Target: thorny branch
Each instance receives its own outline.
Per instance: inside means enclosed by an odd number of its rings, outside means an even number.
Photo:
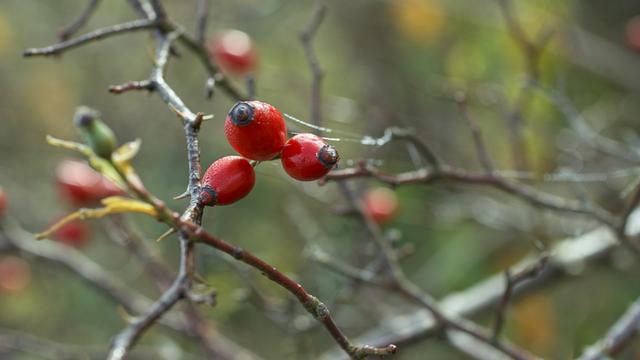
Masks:
[[[187,142],[189,173],[188,189],[191,196],[191,200],[188,208],[182,217],[200,225],[202,217],[202,206],[197,203],[200,191],[200,179],[201,169],[199,148],[197,135],[202,119],[202,114],[195,114],[190,111],[164,80],[164,70],[169,57],[171,42],[177,37],[175,33],[167,33],[157,30],[157,46],[154,69],[152,71],[150,82],[155,90],[160,96],[183,120]],[[174,306],[179,301],[187,296],[191,288],[194,269],[194,245],[182,231],[179,236],[180,246],[180,266],[178,275],[172,284],[154,304],[146,314],[138,318],[114,339],[108,358],[114,360],[124,359],[130,349],[141,335],[145,331]],[[162,19],[166,16],[160,2],[151,2],[156,18]]]
[[[367,346],[354,346],[336,325],[325,306],[316,298],[305,291],[303,287],[260,259],[247,252],[209,235],[199,227],[203,208],[198,203],[200,188],[199,184],[201,169],[197,134],[203,115],[191,112],[165,81],[163,72],[169,56],[172,42],[177,37],[201,57],[210,73],[218,77],[216,83],[224,88],[226,83],[219,77],[214,64],[210,62],[202,46],[167,21],[165,12],[160,1],[150,0],[150,3],[130,1],[135,10],[147,14],[148,19],[135,22],[135,25],[119,26],[85,35],[81,38],[42,49],[30,49],[24,55],[49,55],[105,36],[129,31],[139,27],[150,28],[155,27],[157,46],[154,69],[148,82],[131,83],[115,89],[144,89],[156,91],[169,107],[183,119],[187,141],[189,165],[189,191],[191,198],[189,207],[180,218],[176,218],[162,202],[149,193],[139,184],[128,182],[136,196],[156,207],[163,221],[174,220],[180,231],[181,257],[179,274],[171,286],[151,307],[145,314],[137,318],[114,339],[108,358],[112,360],[124,359],[138,338],[176,304],[187,295],[194,269],[193,258],[193,244],[190,239],[194,237],[260,270],[270,278],[294,294],[303,305],[318,321],[322,323],[339,345],[353,358],[363,358],[369,355],[383,355],[395,352],[395,345],[378,348]],[[229,91],[234,97],[239,95]],[[150,4],[152,11],[147,11]],[[227,83],[227,90],[231,89]]]
[[[160,0],[128,0],[135,11],[146,18],[96,30],[73,39],[65,40],[83,26],[100,1],[92,0],[77,20],[61,32],[62,42],[43,48],[26,50],[24,56],[44,56],[60,54],[68,50],[106,37],[147,29],[155,30],[157,46],[155,66],[149,79],[111,87],[110,92],[121,93],[132,90],[156,91],[166,104],[181,117],[184,124],[189,163],[189,192],[191,199],[189,206],[182,216],[170,224],[180,230],[181,261],[178,276],[166,292],[140,317],[115,338],[109,359],[122,359],[146,329],[153,325],[179,301],[189,296],[194,268],[192,239],[209,245],[261,271],[270,279],[291,292],[310,313],[326,328],[343,350],[353,358],[395,353],[396,345],[388,345],[377,348],[369,346],[355,346],[336,325],[324,304],[305,290],[302,286],[259,258],[246,251],[206,233],[200,225],[203,208],[197,204],[201,168],[197,133],[204,114],[191,112],[166,82],[163,73],[171,51],[172,42],[178,40],[200,58],[214,83],[236,99],[244,98],[226,79],[208,57],[203,45],[209,2],[205,0],[199,2],[196,34],[194,39],[168,19]],[[393,186],[411,183],[428,183],[438,180],[490,186],[519,197],[534,205],[559,211],[586,214],[615,229],[619,238],[626,237],[626,226],[633,211],[640,201],[640,191],[636,192],[619,220],[604,209],[577,201],[564,199],[544,193],[526,185],[496,175],[476,124],[467,109],[463,107],[485,172],[477,173],[455,168],[442,163],[425,144],[415,137],[408,136],[404,139],[415,144],[431,165],[431,169],[423,168],[395,175],[386,174],[368,164],[362,164],[356,168],[333,171],[325,180],[338,180],[346,198],[357,211],[364,226],[379,249],[385,264],[386,278],[384,282],[370,281],[370,276],[360,277],[361,281],[387,287],[426,309],[430,313],[431,330],[445,330],[451,345],[460,346],[451,333],[456,330],[489,345],[514,359],[528,359],[532,356],[512,345],[498,340],[505,308],[515,289],[529,287],[536,275],[562,272],[562,266],[553,263],[550,271],[535,265],[508,276],[500,297],[494,292],[492,299],[500,298],[493,336],[473,323],[451,315],[447,308],[447,298],[439,304],[407,279],[397,262],[397,253],[382,236],[378,227],[364,210],[355,194],[344,180],[360,177],[374,177]],[[311,97],[312,122],[318,126],[321,122],[321,82],[323,73],[311,43],[326,13],[324,2],[318,1],[310,22],[300,35],[313,77]],[[613,354],[638,330],[638,304],[634,303],[629,310],[600,342],[585,352],[585,360],[594,352]],[[528,38],[511,12],[509,0],[499,0],[510,32],[526,56],[529,76],[535,81],[539,77],[538,60],[542,47]],[[103,288],[104,292],[123,304],[130,304],[130,311],[141,312],[139,303],[145,300],[131,300],[108,278],[101,277],[100,270],[90,271],[88,281]],[[61,263],[78,273],[88,264],[82,260],[78,263],[57,257],[54,252],[41,255]],[[519,118],[528,101],[522,94],[516,102],[512,115],[513,119]],[[150,194],[140,191],[136,194],[166,212],[171,212]],[[614,245],[609,244],[584,255],[584,258],[597,257]],[[358,269],[342,266],[344,276],[356,277]],[[424,334],[424,323],[420,329],[409,336]],[[195,333],[188,325],[173,325],[177,327],[187,326],[186,333]],[[464,311],[459,311],[461,317],[467,315]]]

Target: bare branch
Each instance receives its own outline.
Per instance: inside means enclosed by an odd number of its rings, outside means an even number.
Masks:
[[[501,341],[494,341],[488,331],[473,323],[461,318],[455,318],[444,313],[435,299],[409,280],[398,263],[397,256],[391,247],[390,243],[383,237],[379,227],[372,219],[370,214],[364,209],[362,204],[349,189],[347,182],[339,182],[340,188],[348,201],[357,211],[359,217],[372,240],[380,250],[390,280],[384,285],[390,290],[395,292],[429,311],[437,323],[446,329],[455,330],[465,333],[476,339],[493,347],[513,359],[533,359],[532,355],[507,342]]]
[[[197,203],[200,191],[200,176],[201,170],[200,157],[197,134],[202,120],[202,114],[195,114],[189,110],[183,102],[168,85],[164,79],[164,69],[168,60],[171,44],[178,34],[172,33],[160,33],[157,38],[158,42],[154,68],[151,75],[151,81],[154,89],[169,106],[183,119],[187,141],[187,148],[189,164],[189,183],[188,187],[191,197],[190,205],[183,215],[184,218],[199,224],[202,218],[202,206]],[[109,359],[115,360],[124,359],[130,349],[144,332],[165,314],[180,300],[186,297],[189,293],[194,270],[194,259],[193,244],[183,231],[180,235],[181,252],[179,273],[170,288],[166,290],[145,315],[137,319],[117,336],[114,340],[110,350]]]
[[[74,34],[81,28],[84,26],[90,17],[95,11],[101,0],[89,0],[88,4],[81,14],[70,24],[59,31],[58,36],[62,41],[66,40]]]
[[[640,329],[640,298],[630,306],[622,317],[618,319],[614,325],[607,332],[602,339],[598,340],[595,344],[587,348],[583,354],[577,360],[594,360],[607,359],[615,356],[621,352],[624,348],[637,334]]]
[[[207,28],[209,12],[210,12],[210,0],[199,0],[197,8],[196,21],[195,38],[200,44],[204,44],[205,40],[205,36]]]
[[[150,92],[154,90],[154,84],[149,80],[144,80],[142,81],[132,81],[119,85],[114,85],[109,87],[109,92],[113,94],[120,94],[131,91],[136,90],[145,90]]]
[[[40,56],[48,56],[55,55],[90,42],[97,41],[105,38],[137,31],[160,27],[161,23],[155,20],[142,19],[140,20],[136,20],[99,29],[75,38],[42,48],[34,48],[28,49],[23,52],[23,56],[27,57]]]
[[[326,14],[326,5],[323,0],[317,0],[314,4],[314,8],[312,16],[309,22],[305,28],[300,34],[300,38],[302,42],[305,53],[312,75],[311,100],[310,99],[311,115],[311,123],[320,127],[321,119],[321,89],[323,73],[316,54],[313,48],[312,42],[315,35]]]
[[[294,295],[309,313],[318,321],[324,325],[327,330],[344,351],[352,357],[358,359],[364,358],[368,355],[385,355],[395,353],[396,347],[392,344],[380,347],[362,346],[356,346],[348,339],[338,327],[331,316],[327,307],[317,298],[309,293],[298,283],[266,262],[247,251],[209,234],[201,227],[191,222],[180,220],[179,225],[182,230],[187,232],[191,238],[210,246],[231,256],[237,260],[245,263],[257,269],[270,280],[276,283]]]
[[[403,140],[408,142],[412,144],[416,147],[418,151],[425,159],[434,169],[438,169],[442,165],[442,161],[439,158],[426,142],[418,136],[415,132],[408,129],[396,128],[390,128],[385,131],[390,131],[393,139]]]
[[[215,79],[215,85],[222,89],[230,97],[235,100],[241,100],[249,98],[240,92],[234,85],[230,83],[228,79],[218,68],[209,57],[206,50],[198,41],[198,40],[191,37],[183,31],[180,30],[179,41],[195,54],[204,66],[208,73],[209,77]]]
[[[80,252],[73,248],[53,242],[38,242],[33,235],[25,231],[16,223],[7,224],[6,235],[2,238],[12,246],[26,253],[37,256],[39,258],[58,265],[62,265],[73,273],[79,275],[85,282],[99,290],[105,295],[120,304],[129,312],[135,312],[148,304],[148,300],[137,294],[127,287],[120,279],[106,271],[101,266],[90,259]]]
[[[618,244],[616,236],[607,226],[603,226],[575,238],[570,238],[559,242],[549,250],[549,259],[547,265],[538,277],[520,282],[513,290],[513,296],[519,296],[532,291],[557,279],[565,279],[575,275],[575,269],[596,261],[608,255]],[[440,323],[427,311],[422,310],[390,315],[378,329],[372,330],[360,336],[358,341],[376,344],[392,342],[399,345],[411,343],[432,335],[438,330]],[[450,294],[440,301],[440,307],[445,314],[467,317],[478,314],[495,307],[502,299],[505,289],[504,274],[496,274],[460,292]],[[530,256],[511,267],[514,272],[520,272],[538,261],[538,256]],[[640,213],[636,212],[631,217],[630,221],[637,232],[640,221]],[[335,350],[326,354],[327,358],[335,358],[339,355]]]
[[[471,133],[476,149],[477,155],[485,171],[490,174],[494,172],[494,168],[487,148],[484,142],[480,128],[470,110],[464,94],[461,94],[457,102],[462,110],[465,119],[471,131]]]
[[[542,52],[552,33],[552,32],[544,30],[537,42],[532,41],[524,30],[517,18],[513,13],[511,0],[497,0],[500,9],[508,30],[509,34],[520,49],[525,65],[526,72],[528,76],[527,83],[532,82],[536,82],[540,76],[539,63]],[[521,87],[512,106],[507,115],[507,124],[514,162],[516,169],[521,170],[526,168],[527,160],[527,151],[522,133],[522,128],[524,125],[523,112],[529,105],[531,101],[531,97],[527,90],[528,84]]]
[[[640,158],[640,152],[617,141],[606,137],[595,131],[587,122],[568,97],[557,90],[546,88],[540,84],[534,83],[534,89],[539,91],[563,113],[572,128],[583,142],[604,154],[629,162],[637,162]]]
[[[179,301],[184,297],[189,285],[189,279],[187,275],[187,258],[192,249],[183,247],[187,246],[191,247],[191,243],[181,241],[181,268],[178,276],[172,285],[151,307],[145,314],[137,318],[123,331],[113,341],[107,360],[120,360],[125,359],[130,349],[143,332],[155,323]]]
[[[504,324],[505,314],[513,293],[514,289],[519,283],[533,279],[539,275],[544,269],[550,256],[546,253],[543,253],[538,260],[531,264],[517,273],[513,274],[509,268],[505,272],[505,290],[496,309],[496,313],[494,326],[493,337],[494,341],[499,338]]]
[[[604,209],[577,201],[542,192],[530,186],[511,180],[494,175],[469,171],[445,165],[436,170],[421,169],[392,175],[384,173],[374,166],[366,163],[360,163],[358,167],[335,170],[331,171],[323,181],[340,180],[363,177],[371,177],[393,186],[398,186],[408,184],[427,184],[437,181],[457,183],[479,186],[489,186],[522,199],[532,205],[556,211],[588,215],[605,224],[615,226],[617,220],[613,215]]]

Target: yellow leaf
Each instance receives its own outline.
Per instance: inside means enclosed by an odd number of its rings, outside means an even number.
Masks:
[[[138,153],[141,146],[141,139],[137,139],[134,141],[125,143],[115,150],[112,155],[112,159],[115,163],[120,164],[129,163]]]
[[[102,208],[90,209],[82,208],[68,215],[60,220],[45,231],[36,235],[36,239],[40,240],[46,238],[61,227],[70,222],[77,219],[100,218],[109,215],[119,213],[142,213],[157,218],[158,214],[153,206],[138,200],[137,200],[116,196],[103,199],[101,204],[106,205]]]

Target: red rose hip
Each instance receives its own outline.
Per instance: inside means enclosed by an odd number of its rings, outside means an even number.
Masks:
[[[260,161],[271,160],[281,152],[286,140],[286,127],[284,119],[280,111],[272,105],[259,101],[242,101],[236,103],[229,112],[225,122],[225,135],[230,145],[241,155],[249,159]]]
[[[199,200],[201,204],[209,206],[220,205],[227,205],[235,202],[246,196],[252,189],[255,183],[255,173],[253,167],[247,159],[237,156],[227,156],[215,161],[207,170],[202,180],[202,192]]]
[[[83,162],[75,160],[64,160],[57,166],[56,173],[56,181],[61,196],[69,201],[74,205],[79,206],[91,205],[106,197],[122,194],[122,190],[99,173]]]
[[[29,284],[31,277],[30,267],[28,263],[20,258],[13,256],[5,256],[0,259],[0,292],[13,293],[17,293],[24,289]]]
[[[66,245],[77,248],[82,248],[87,244],[90,236],[90,230],[86,223],[80,220],[73,220],[63,225],[53,233],[51,237],[55,240]],[[57,219],[52,223],[56,223],[59,219]]]
[[[227,30],[214,37],[207,45],[207,50],[210,57],[226,72],[239,75],[245,74],[255,70],[257,62],[257,55],[252,41],[248,34],[238,30]]]
[[[303,181],[310,181],[319,179],[326,175],[335,165],[339,158],[337,150],[332,146],[327,144],[323,139],[316,135],[308,133],[304,133],[296,135],[287,141],[281,153],[281,160],[283,167],[287,174],[295,179]]]
[[[378,188],[371,189],[365,193],[363,197],[364,209],[376,223],[381,224],[391,220],[396,214],[398,206],[398,201],[395,192],[387,188],[380,187]]]

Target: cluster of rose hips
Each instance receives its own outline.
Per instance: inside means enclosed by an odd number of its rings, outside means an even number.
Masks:
[[[240,102],[233,107],[225,124],[225,135],[236,151],[246,158],[259,161],[270,160],[280,154],[283,167],[291,177],[303,181],[314,180],[322,177],[334,166],[338,156],[334,148],[326,145],[322,139],[312,134],[298,134],[283,145],[287,133],[281,114],[272,106],[259,102]],[[223,205],[242,199],[252,188],[256,177],[250,163],[241,157],[225,157],[215,162],[207,171],[203,180],[204,189],[201,203],[209,205]],[[258,62],[257,52],[249,35],[239,30],[227,30],[217,33],[207,44],[208,54],[225,73],[232,75],[245,75],[255,71]],[[376,223],[382,224],[391,220],[397,212],[398,202],[394,192],[385,188],[373,188],[363,195],[364,209]],[[258,125],[248,126],[253,121],[262,122]]]
[[[259,101],[242,101],[236,103],[231,109],[225,121],[225,135],[229,144],[242,156],[227,156],[217,160],[207,169],[202,180],[201,204],[210,206],[231,204],[241,199],[251,191],[255,183],[254,165],[250,161],[268,161],[279,157],[286,173],[293,178],[302,181],[310,181],[322,178],[336,165],[339,157],[335,148],[316,135],[307,133],[299,134],[287,139],[287,130],[282,113],[272,105]]]

